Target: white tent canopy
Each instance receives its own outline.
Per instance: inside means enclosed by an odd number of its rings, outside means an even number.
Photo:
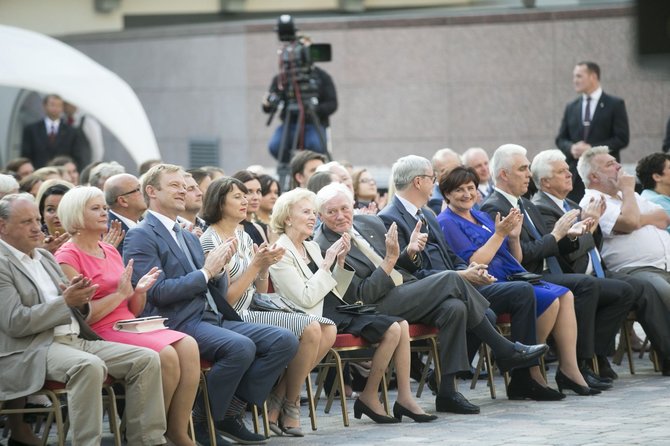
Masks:
[[[101,122],[124,146],[137,163],[150,159],[160,159],[160,154],[154,133],[144,110],[139,100],[128,84],[117,75],[77,50],[55,39],[35,32],[0,24],[0,85],[4,85],[47,93],[55,93],[81,108]]]

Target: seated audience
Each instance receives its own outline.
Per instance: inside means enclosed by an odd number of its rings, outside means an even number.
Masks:
[[[4,174],[0,174],[0,198],[6,195],[19,193],[19,184],[15,178],[11,175]]]
[[[196,168],[194,169],[190,169],[186,171],[188,173],[192,175],[198,186],[204,197],[206,192],[209,185],[213,180],[209,172],[201,168]]]
[[[150,159],[141,163],[138,167],[138,176],[141,176],[140,177],[145,174],[148,170],[154,166],[162,163],[162,160],[158,159]]]
[[[349,171],[338,162],[336,161],[331,161],[317,168],[315,172],[329,172],[336,175],[340,183],[344,184],[353,194],[354,190],[353,185],[353,181]]]
[[[204,201],[203,217],[209,226],[200,239],[205,255],[231,238],[236,239],[238,248],[227,266],[229,284],[226,299],[245,322],[249,322],[274,325],[288,329],[300,340],[298,352],[288,365],[287,370],[269,396],[268,405],[270,428],[278,435],[284,433],[294,436],[304,436],[300,427],[300,391],[307,376],[326,354],[335,341],[336,329],[333,321],[318,316],[295,313],[256,311],[250,308],[254,294],[268,292],[268,276],[270,266],[278,262],[284,254],[284,248],[255,244],[240,224],[248,216],[249,191],[240,180],[228,177],[219,179],[212,183]]]
[[[89,185],[103,190],[105,181],[110,177],[118,174],[125,173],[125,168],[115,161],[105,162],[99,164],[91,169],[88,183]]]
[[[493,180],[491,179],[489,165],[489,158],[487,153],[484,149],[477,147],[466,149],[462,156],[463,166],[472,168],[477,173],[479,180],[479,184],[478,188],[479,196],[477,203],[480,204],[493,192],[494,188]]]
[[[260,174],[258,178],[261,185],[261,198],[258,210],[256,211],[255,218],[255,222],[264,227],[269,236],[274,233],[269,229],[272,214],[275,203],[281,193],[281,189],[278,181],[270,175]]]
[[[380,197],[378,193],[376,181],[369,171],[366,169],[361,169],[354,172],[352,177],[356,209],[367,209],[370,213],[375,214],[386,205],[387,195]]]
[[[433,156],[431,161],[436,178],[431,197],[427,205],[437,216],[445,205],[439,190],[438,184],[441,178],[455,168],[462,165],[462,161],[460,155],[450,148],[444,148],[437,151]]]
[[[67,277],[71,280],[80,275],[89,278],[97,288],[89,304],[90,310],[86,320],[95,333],[105,340],[149,348],[157,352],[160,358],[164,405],[167,418],[167,437],[174,445],[194,445],[187,432],[190,416],[198,385],[200,373],[198,348],[193,338],[182,333],[170,330],[162,330],[145,333],[133,333],[115,330],[116,321],[136,318],[144,310],[147,290],[154,284],[160,272],[156,266],[139,280],[135,288],[131,284],[133,260],[125,268],[119,254],[113,246],[101,241],[101,237],[107,232],[107,214],[103,191],[94,187],[79,187],[71,190],[63,196],[57,212],[65,230],[73,235],[71,239],[56,252],[55,257]]]
[[[641,197],[651,202],[660,205],[670,216],[670,155],[666,153],[654,153],[643,158],[637,163],[636,172],[637,176],[643,188]],[[670,232],[670,226],[666,229]]]
[[[22,157],[18,157],[10,160],[6,165],[5,168],[8,171],[16,173],[19,177],[19,180],[21,180],[32,174],[35,170],[31,161],[29,158]]]
[[[199,345],[201,358],[211,363],[212,367],[206,376],[209,393],[217,396],[210,399],[210,407],[216,430],[217,445],[227,444],[221,434],[248,445],[266,441],[264,436],[250,432],[243,422],[248,402],[261,407],[279,376],[296,353],[298,342],[294,335],[287,330],[272,326],[242,322],[240,317],[225,299],[228,291],[228,276],[224,270],[236,249],[235,241],[226,242],[211,251],[205,260],[198,238],[177,223],[177,216],[185,210],[186,184],[183,171],[178,165],[160,164],[150,169],[142,178],[142,190],[149,209],[143,221],[128,232],[124,241],[124,261],[134,260],[132,284],[136,286],[140,278],[156,267],[162,270],[156,283],[147,291],[147,303],[143,315],[160,315],[167,318],[167,325],[172,329],[181,331],[193,337]],[[198,396],[193,416],[196,441],[202,444],[210,444],[203,398]]]
[[[317,168],[326,163],[326,157],[322,154],[307,150],[301,150],[295,153],[290,163],[291,178],[290,189],[298,187],[306,188],[310,177],[316,172]]]
[[[30,174],[20,180],[19,185],[19,192],[23,192],[28,193],[35,198],[43,182],[42,178],[39,176],[34,174]]]
[[[37,176],[45,181],[52,179],[56,179],[60,180],[64,178],[62,177],[61,170],[57,167],[44,167],[34,170],[33,175]]]
[[[108,207],[108,225],[111,229],[116,224],[121,237],[123,238],[127,232],[138,224],[147,208],[141,189],[139,181],[135,176],[125,173],[114,175],[107,179],[104,186],[105,201]],[[123,255],[123,243],[119,242],[116,247],[120,255]]]
[[[64,177],[68,181],[75,185],[79,185],[79,172],[77,166],[72,158],[66,155],[62,155],[54,158],[48,162],[47,166],[58,167],[64,168],[69,179]]]
[[[203,219],[198,216],[203,206],[203,198],[204,194],[200,189],[196,181],[191,174],[185,172],[184,175],[187,187],[187,191],[185,197],[185,210],[179,214],[178,221],[188,230],[200,237],[207,227],[207,223]]]
[[[68,282],[51,254],[38,246],[42,243],[39,211],[31,196],[9,195],[0,200],[0,292],[3,297],[3,310],[0,314],[0,367],[4,376],[0,383],[0,399],[7,400],[21,398],[40,390],[46,379],[66,383],[68,415],[73,445],[99,445],[102,441],[103,408],[101,388],[107,375],[126,382],[127,396],[125,408],[126,434],[128,445],[157,445],[166,443],[163,434],[166,430],[164,406],[161,402],[160,367],[158,354],[150,349],[101,340],[90,328],[85,319],[91,312],[90,300],[98,288],[88,277],[78,275]]]
[[[496,278],[498,282],[507,282],[509,276],[528,272],[521,266],[522,254],[520,240],[523,218],[520,212],[514,208],[504,219],[498,214],[494,222],[486,213],[472,209],[478,200],[478,175],[473,168],[457,167],[439,181],[440,189],[448,206],[437,218],[447,243],[452,247],[457,255],[468,262],[488,265],[488,272]],[[565,387],[581,395],[593,395],[601,392],[589,388],[580,373],[576,358],[576,323],[572,293],[566,288],[542,281],[533,285],[537,302],[537,342],[545,342],[551,333],[559,351],[559,366],[556,379],[560,392]],[[546,395],[547,399],[561,399],[547,384],[539,368],[535,366],[530,369],[532,384],[540,395]],[[523,391],[509,386],[507,390],[509,396],[523,396]]]
[[[45,236],[43,248],[54,254],[59,247],[69,239],[70,235],[64,230],[57,213],[59,204],[65,193],[71,189],[73,185],[63,180],[47,180],[41,185],[36,198],[36,202],[42,219],[42,230]]]
[[[377,423],[398,423],[403,416],[408,416],[418,422],[432,421],[437,417],[426,414],[414,399],[409,384],[409,366],[410,348],[407,322],[400,318],[379,314],[366,315],[346,313],[337,308],[345,303],[342,299],[350,285],[353,273],[345,269],[345,260],[350,247],[350,236],[345,234],[326,251],[324,259],[317,243],[308,240],[312,235],[316,221],[315,194],[304,189],[298,188],[283,194],[277,201],[272,217],[272,227],[280,236],[277,244],[287,250],[279,262],[271,266],[270,271],[274,286],[279,293],[292,301],[305,312],[318,316],[323,315],[336,322],[339,333],[346,333],[361,337],[371,344],[378,344],[364,391],[354,403],[354,417],[360,419],[363,413]],[[387,416],[378,396],[379,385],[389,363],[394,358],[398,380],[398,398],[393,409],[394,417]]]
[[[257,175],[246,170],[242,170],[235,173],[232,177],[242,182],[247,190],[246,194],[247,198],[247,217],[241,223],[245,232],[249,235],[254,243],[259,246],[268,241],[268,235],[265,228],[255,222],[254,216],[260,206],[261,196],[261,184]]]
[[[316,172],[310,178],[307,184],[306,190],[307,189],[317,194],[319,190],[325,186],[332,183],[340,183],[339,176],[333,173],[329,172]]]

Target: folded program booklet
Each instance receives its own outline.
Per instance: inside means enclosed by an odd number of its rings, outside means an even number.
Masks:
[[[166,329],[169,328],[164,325],[164,321],[168,319],[158,316],[151,316],[140,318],[123,320],[117,321],[114,325],[113,330],[136,333],[143,333]]]

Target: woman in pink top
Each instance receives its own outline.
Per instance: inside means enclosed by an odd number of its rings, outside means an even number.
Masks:
[[[122,260],[115,247],[101,241],[101,237],[107,230],[107,209],[103,192],[94,187],[77,187],[67,192],[61,200],[58,211],[62,225],[72,236],[71,240],[60,248],[55,255],[65,274],[70,278],[82,274],[91,279],[98,288],[91,302],[91,310],[87,320],[92,329],[105,340],[147,347],[160,353],[164,398],[168,429],[166,435],[173,444],[194,446],[194,442],[188,437],[187,430],[191,411],[196,394],[200,371],[199,350],[194,339],[182,333],[168,329],[143,333],[132,333],[113,330],[114,324],[119,320],[136,318],[145,308],[146,292],[154,283],[161,272],[155,267],[139,281],[135,289],[131,285],[132,259],[124,269]]]

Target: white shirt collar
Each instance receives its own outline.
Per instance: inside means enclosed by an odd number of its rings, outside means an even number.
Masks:
[[[494,189],[503,195],[510,203],[514,208],[518,208],[518,203],[519,197],[517,197],[502,190],[496,186]]]
[[[582,98],[585,102],[588,95],[591,99],[591,104],[597,104],[603,92],[602,87],[598,87],[596,90],[589,95],[585,94],[582,94]]]
[[[565,200],[560,199],[547,192],[543,191],[561,210],[564,210],[564,204]]]
[[[124,216],[117,213],[110,209],[109,212],[111,214],[116,218],[125,224],[129,229],[135,227],[138,223]]]
[[[405,199],[399,195],[395,194],[399,200],[403,205],[408,212],[415,218],[416,218],[417,211],[420,209],[417,207],[412,203]]]
[[[177,240],[176,235],[174,231],[174,225],[179,222],[175,221],[166,216],[152,210],[148,210],[153,215],[167,228],[169,233],[172,235],[173,239]]]
[[[50,118],[46,117],[45,117],[44,121],[46,125],[47,129],[47,134],[53,125],[54,126],[56,127],[56,131],[58,129],[61,121],[60,118],[55,120],[51,120]]]
[[[29,261],[40,261],[42,256],[37,250],[33,250],[31,255],[25,253],[17,249],[5,241],[1,239],[0,241],[12,254],[15,258],[22,262]]]

